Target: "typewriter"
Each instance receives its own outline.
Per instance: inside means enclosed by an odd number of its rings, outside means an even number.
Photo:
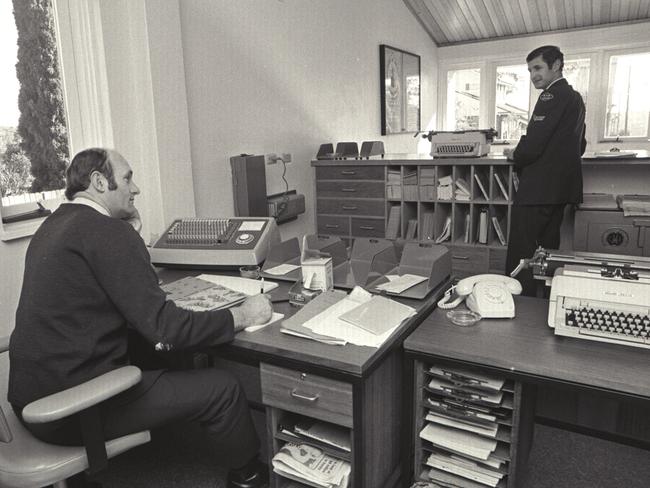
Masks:
[[[526,264],[538,278],[550,280],[551,289],[549,302],[548,325],[559,335],[646,348],[650,349],[650,258],[581,252],[569,253],[552,253],[540,248]]]
[[[431,148],[430,155],[435,158],[448,157],[479,157],[487,155],[489,152],[491,143],[498,134],[496,130],[492,129],[482,129],[478,130],[438,131],[430,131],[422,136],[431,142]]]

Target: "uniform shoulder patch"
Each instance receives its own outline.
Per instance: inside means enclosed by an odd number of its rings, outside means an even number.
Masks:
[[[536,122],[540,122],[544,120],[545,119],[545,115],[533,115],[533,121]]]
[[[548,101],[554,98],[553,94],[549,92],[544,92],[540,95],[539,99],[544,102]]]

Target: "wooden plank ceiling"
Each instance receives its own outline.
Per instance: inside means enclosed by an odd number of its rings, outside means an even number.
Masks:
[[[650,21],[650,0],[458,0],[402,0],[428,33],[437,46],[444,46],[475,41],[602,25],[642,21]]]

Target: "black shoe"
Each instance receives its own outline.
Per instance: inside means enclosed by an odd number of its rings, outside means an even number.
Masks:
[[[227,482],[227,488],[268,488],[268,466],[258,461],[257,461],[239,470],[232,470],[228,473]]]

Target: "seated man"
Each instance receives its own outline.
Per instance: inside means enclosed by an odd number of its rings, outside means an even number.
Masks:
[[[250,296],[240,307],[206,312],[193,312],[177,307],[160,287],[143,240],[134,228],[140,221],[133,201],[138,192],[129,163],[116,151],[95,148],[82,151],[74,157],[66,172],[66,202],[44,221],[32,239],[27,251],[23,284],[10,345],[10,369],[8,399],[21,420],[22,409],[32,401],[76,385],[131,362],[127,352],[129,331],[133,331],[158,351],[180,350],[191,347],[216,345],[230,341],[238,331],[250,325],[264,323],[270,319],[273,308],[265,295]],[[235,378],[221,370],[210,368],[181,371],[161,370],[144,371],[139,384],[101,405],[101,417],[106,439],[186,420],[199,422],[213,440],[228,447],[233,459],[228,479],[230,488],[265,486],[267,474],[257,459],[259,443],[244,394]],[[35,436],[47,442],[69,445],[83,445],[77,419],[73,417],[45,424],[25,424]]]

